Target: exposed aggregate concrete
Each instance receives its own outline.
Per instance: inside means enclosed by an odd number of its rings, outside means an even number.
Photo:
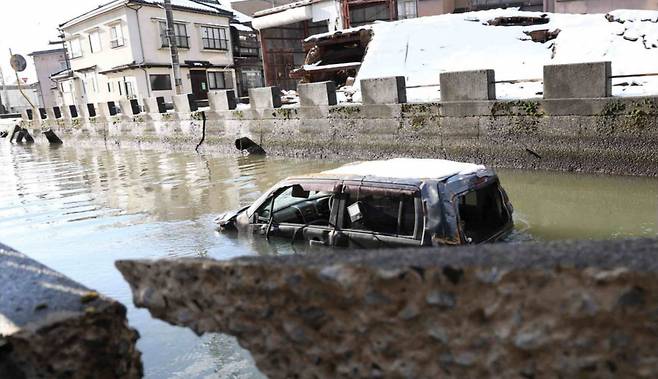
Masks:
[[[125,307],[116,301],[106,298],[10,248],[0,244],[0,378],[22,379],[35,378],[142,378],[141,355],[135,345],[139,334],[128,326]]]
[[[118,261],[117,266],[131,286],[136,306],[149,308],[153,316],[177,325],[188,326],[197,333],[221,332],[233,335],[251,352],[260,370],[271,378],[364,377],[422,378],[449,377],[658,377],[658,239],[606,242],[581,242],[501,244],[468,247],[366,251],[343,251],[279,257],[248,257],[222,262],[204,259],[145,261]]]

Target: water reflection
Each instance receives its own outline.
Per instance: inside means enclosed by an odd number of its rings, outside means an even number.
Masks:
[[[215,233],[212,220],[218,213],[250,204],[270,185],[287,176],[319,171],[339,166],[339,162],[246,157],[206,157],[192,153],[152,151],[101,147],[97,149],[77,147],[70,143],[56,149],[46,145],[14,146],[1,141],[0,146],[0,240],[24,252],[61,272],[126,304],[131,325],[137,328],[142,336],[138,345],[143,354],[147,378],[212,376],[249,378],[260,376],[247,352],[240,348],[233,338],[221,335],[195,336],[192,332],[151,319],[147,311],[134,309],[129,288],[112,264],[117,259],[204,256],[221,259],[250,254],[288,254],[294,252],[289,241],[281,240],[266,241],[259,237]],[[656,235],[658,220],[658,179],[630,178],[558,173],[498,170],[515,207],[517,231],[511,239],[609,238]]]

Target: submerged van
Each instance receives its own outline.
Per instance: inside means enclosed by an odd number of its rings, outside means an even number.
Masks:
[[[306,241],[313,245],[360,248],[454,245],[489,242],[499,240],[508,234],[513,228],[512,214],[513,208],[494,171],[481,165],[434,159],[397,159],[358,162],[316,174],[288,178],[275,185],[251,205],[240,210],[225,213],[216,219],[220,230],[233,229],[261,234],[268,238],[273,236]]]

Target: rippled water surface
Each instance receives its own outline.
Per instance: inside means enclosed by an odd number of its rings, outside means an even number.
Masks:
[[[100,147],[95,149],[79,147],[69,144],[56,148],[41,144],[30,146],[14,146],[0,139],[0,240],[84,284],[119,300],[128,307],[130,324],[141,332],[138,348],[142,351],[146,377],[226,377],[245,378],[260,377],[248,352],[241,349],[233,338],[218,334],[196,337],[191,331],[151,319],[147,311],[134,309],[129,288],[113,265],[116,259],[192,256],[206,256],[222,259],[251,254],[277,254],[292,253],[288,241],[267,242],[257,238],[238,238],[233,235],[214,233],[212,219],[220,212],[249,204],[271,185],[287,176],[318,171],[338,166],[342,162],[251,157],[208,157],[190,153],[151,151]],[[658,232],[658,179],[508,170],[499,170],[500,177],[515,207],[516,231],[510,240],[584,238],[618,238],[632,236],[656,236]]]

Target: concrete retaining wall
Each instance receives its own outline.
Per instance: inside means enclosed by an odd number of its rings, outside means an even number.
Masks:
[[[341,252],[275,257],[252,257],[223,262],[199,259],[117,262],[117,266],[131,286],[136,306],[148,308],[153,316],[171,323],[188,327],[198,333],[221,332],[236,336],[241,345],[250,350],[261,372],[272,378],[345,378],[530,377],[604,377],[658,377],[658,315],[658,240],[637,240],[633,241],[509,244],[486,245],[458,248]]]
[[[368,159],[401,156],[442,158],[482,163],[502,167],[577,171],[658,176],[658,97],[618,98],[608,97],[610,62],[550,66],[545,69],[546,99],[512,100],[486,100],[494,96],[492,88],[494,73],[489,70],[442,74],[442,96],[450,102],[406,104],[406,90],[403,77],[361,80],[363,104],[328,105],[335,101],[335,89],[324,82],[300,86],[302,106],[281,106],[280,92],[276,87],[250,88],[250,108],[231,109],[235,101],[224,93],[211,93],[208,107],[196,111],[187,95],[176,97],[175,112],[160,99],[142,99],[146,112],[135,115],[128,113],[112,116],[101,110],[96,117],[88,118],[85,105],[77,107],[81,117],[73,118],[65,114],[62,119],[25,119],[22,123],[36,135],[38,130],[48,128],[55,130],[66,143],[68,139],[100,139],[113,142],[183,149],[195,148],[204,136],[202,149],[232,152],[238,138],[247,137],[263,147],[268,154],[314,158],[349,158]],[[205,112],[207,123],[204,129],[200,112]]]
[[[134,347],[139,334],[127,325],[125,306],[101,295],[32,260],[20,253],[0,244],[0,378],[142,378],[142,369],[140,354]]]

